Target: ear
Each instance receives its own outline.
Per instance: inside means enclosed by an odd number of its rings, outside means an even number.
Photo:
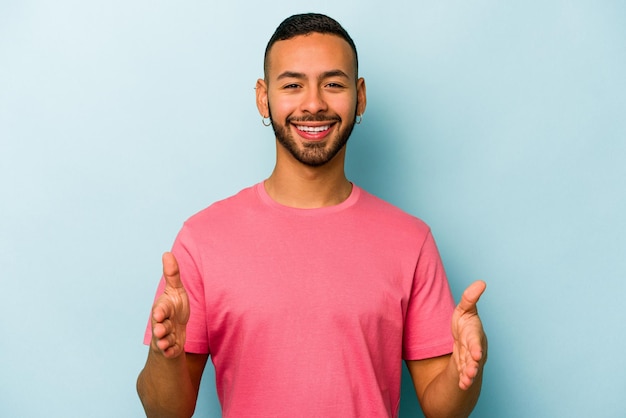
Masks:
[[[366,98],[366,88],[365,81],[362,77],[357,80],[357,115],[363,115],[365,111],[367,99]]]
[[[265,118],[269,117],[269,111],[267,91],[267,86],[265,80],[261,79],[258,79],[256,85],[256,102],[258,110],[261,116]]]

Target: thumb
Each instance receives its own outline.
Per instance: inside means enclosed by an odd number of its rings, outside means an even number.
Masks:
[[[162,257],[163,271],[163,275],[165,279],[166,283],[166,287],[179,288],[184,288],[180,278],[180,273],[178,264],[176,259],[174,255],[170,252],[165,252]]]
[[[473,283],[465,289],[461,298],[458,308],[464,311],[476,310],[476,304],[486,288],[486,282],[479,280]]]

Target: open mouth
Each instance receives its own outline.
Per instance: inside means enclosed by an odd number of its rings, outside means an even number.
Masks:
[[[321,133],[326,131],[329,130],[331,125],[316,126],[312,126],[294,125],[298,130],[305,133],[314,134]]]
[[[307,141],[322,141],[332,132],[332,128],[333,124],[331,122],[330,124],[320,125],[309,125],[293,124],[297,131],[298,135],[302,138]]]

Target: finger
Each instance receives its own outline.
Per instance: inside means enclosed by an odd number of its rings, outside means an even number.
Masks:
[[[469,352],[471,356],[471,357],[474,361],[478,362],[482,359],[483,355],[483,349],[481,345],[480,344],[476,344],[476,345],[471,346]]]
[[[479,365],[478,361],[472,358],[471,353],[464,350],[462,354],[460,359],[461,363],[458,368],[459,374],[459,384],[460,388],[466,390],[473,382],[478,373]]]
[[[152,319],[156,322],[161,322],[165,321],[165,319],[169,318],[172,313],[172,307],[171,303],[161,296],[157,299],[152,308]]]
[[[472,356],[467,356],[460,372],[459,379],[459,387],[464,390],[467,390],[473,383],[478,376],[480,372],[480,362]]]
[[[164,353],[171,347],[175,346],[175,341],[173,337],[174,336],[168,335],[164,337],[157,340],[156,344],[159,349]]]
[[[155,324],[153,328],[153,334],[157,339],[161,339],[172,333],[172,324],[170,320],[166,319],[165,321],[158,323]]]
[[[477,302],[485,290],[486,288],[486,283],[480,280],[473,283],[464,290],[461,300],[458,306],[461,310],[466,311],[475,310]]]
[[[171,316],[174,310],[172,304],[166,298],[160,297],[156,302],[153,308],[152,313],[153,323],[161,323]]]
[[[467,390],[473,383],[478,373],[478,369],[477,367],[475,368],[467,368],[464,373],[460,375],[459,380],[459,387],[463,390]]]
[[[166,349],[162,351],[163,355],[167,358],[174,358],[178,356],[182,351],[182,350],[178,345],[172,344]]]
[[[180,276],[179,266],[175,257],[171,252],[165,252],[162,257],[163,271],[163,275],[165,279],[167,286],[175,288],[183,288]]]

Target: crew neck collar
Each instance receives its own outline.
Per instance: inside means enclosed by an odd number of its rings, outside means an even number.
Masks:
[[[342,202],[336,205],[327,206],[316,208],[297,208],[284,205],[277,202],[271,198],[265,189],[264,182],[262,181],[255,186],[256,192],[263,204],[275,209],[285,212],[289,212],[294,214],[307,215],[317,215],[330,214],[342,211],[352,206],[357,202],[361,192],[360,188],[354,184],[352,184],[352,190],[349,196]]]

